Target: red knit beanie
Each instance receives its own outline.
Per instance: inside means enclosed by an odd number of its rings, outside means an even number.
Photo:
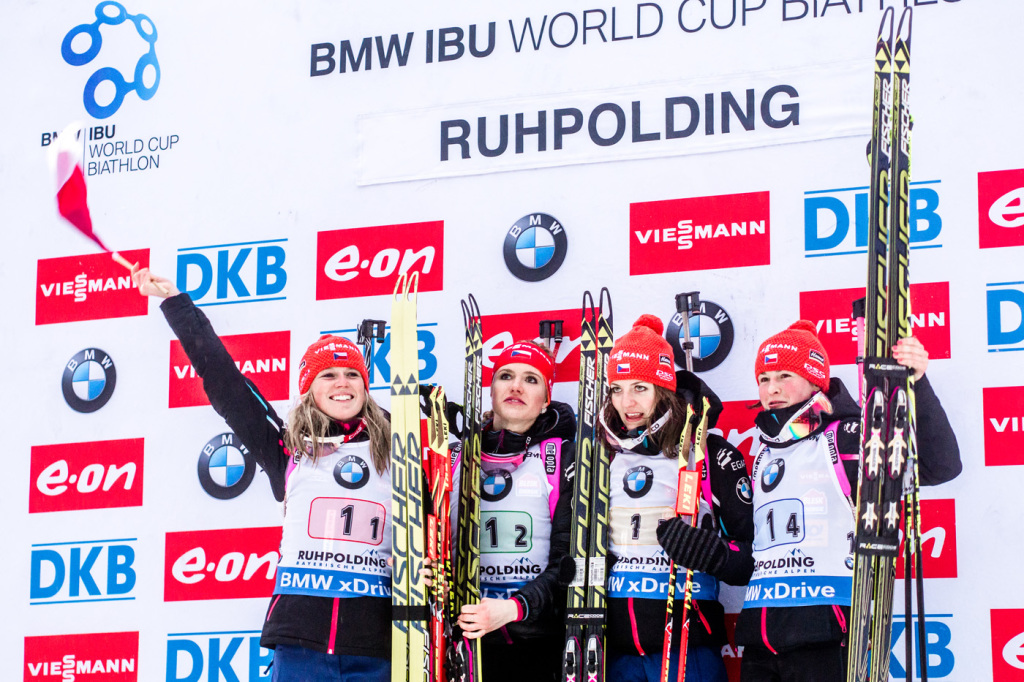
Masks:
[[[527,341],[520,341],[506,347],[494,362],[493,373],[497,374],[501,367],[509,364],[520,363],[526,364],[537,370],[543,376],[547,389],[547,399],[551,401],[551,396],[555,366],[549,354],[534,343]]]
[[[644,314],[637,319],[631,330],[624,335],[614,344],[610,357],[608,372],[609,383],[619,380],[634,380],[648,382],[674,391],[676,387],[673,353],[667,341],[661,336],[664,328],[662,321],[654,315]]]
[[[824,392],[828,391],[830,375],[830,365],[827,353],[819,339],[814,324],[806,320],[799,320],[783,331],[765,340],[759,347],[755,361],[755,380],[765,371],[788,371],[801,376]]]
[[[309,389],[314,379],[324,370],[330,368],[349,368],[357,370],[362,377],[365,389],[369,389],[368,373],[360,350],[353,342],[341,337],[330,335],[323,335],[314,343],[308,347],[303,356],[299,368],[299,388],[300,394],[305,394]]]

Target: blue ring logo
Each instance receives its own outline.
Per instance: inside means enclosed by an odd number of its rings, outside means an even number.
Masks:
[[[534,213],[523,217],[516,221],[506,234],[503,247],[503,255],[507,268],[515,277],[528,282],[537,282],[548,278],[559,269],[565,258],[567,251],[567,239],[564,227],[553,216],[543,213]]]
[[[367,484],[370,478],[369,468],[366,462],[360,457],[353,455],[349,455],[340,459],[335,466],[333,475],[337,483],[343,487],[352,490],[361,488]]]
[[[501,500],[508,496],[512,489],[512,478],[510,472],[500,469],[489,473],[485,472],[481,472],[482,479],[481,492],[482,499],[492,502]]]
[[[734,341],[735,331],[729,314],[717,304],[702,298],[698,313],[690,317],[689,323],[691,339],[694,345],[692,356],[694,372],[703,372],[708,371],[722,364],[730,352]],[[683,326],[684,314],[676,312],[670,320],[665,331],[665,337],[672,348],[676,364],[682,367],[686,367],[684,347],[685,333]]]
[[[763,492],[770,492],[776,488],[781,482],[784,476],[785,470],[785,462],[782,458],[778,458],[771,461],[767,466],[761,476],[761,487]]]
[[[149,51],[141,56],[136,64],[132,81],[127,81],[120,71],[108,66],[98,69],[87,80],[83,94],[83,102],[87,112],[96,119],[105,119],[117,112],[128,92],[135,91],[142,100],[150,100],[155,94],[160,84],[160,69],[155,50],[155,43],[159,34],[153,22],[144,14],[129,14],[123,5],[112,0],[107,0],[98,4],[95,9],[96,21],[90,24],[81,24],[69,30],[62,41],[61,54],[66,63],[73,66],[81,66],[87,64],[97,57],[102,47],[101,25],[115,26],[131,19],[138,33],[149,45]],[[96,101],[96,91],[101,84],[108,81],[113,84],[115,89],[114,97],[109,104],[101,105]],[[88,48],[82,52],[76,52],[72,46],[75,39],[82,34],[87,34],[90,40]],[[154,77],[151,87],[144,84],[144,76],[150,67]]]
[[[234,432],[220,434],[212,438],[204,445],[197,463],[197,474],[202,488],[210,496],[220,500],[228,500],[238,497],[248,488],[255,475],[255,462],[244,445],[237,441]]]
[[[642,465],[628,469],[623,477],[623,489],[630,498],[638,498],[644,496],[652,488],[654,479],[654,470]]]
[[[87,348],[77,353],[66,363],[62,380],[62,391],[67,404],[77,412],[90,413],[97,411],[107,403],[112,395],[116,384],[116,369],[110,357],[102,350],[95,348]]]

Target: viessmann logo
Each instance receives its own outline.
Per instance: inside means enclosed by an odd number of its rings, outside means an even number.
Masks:
[[[979,248],[989,248],[1024,245],[1024,169],[983,172],[978,173]]]
[[[420,271],[418,290],[422,292],[443,290],[443,221],[417,223],[356,228],[319,232],[317,238],[317,269],[316,300],[358,297],[393,293],[396,278],[399,274],[412,270]]]
[[[272,401],[289,399],[289,381],[288,358],[290,351],[290,331],[249,334],[222,336],[221,340],[242,373],[256,384],[265,399]],[[169,408],[210,405],[202,386],[202,381],[184,351],[180,341],[171,341],[170,357]]]
[[[106,254],[85,255],[39,260],[37,264],[36,309],[36,325],[75,321],[145,315],[148,310],[148,299],[139,295],[132,283],[130,274]],[[138,262],[143,268],[149,264],[149,249],[120,252],[130,262]]]
[[[24,643],[24,681],[47,680],[61,680],[65,682],[133,682],[137,681],[138,632],[117,632],[26,637]]]
[[[170,532],[166,534],[165,550],[164,601],[180,601],[268,597],[273,591],[282,528],[272,527],[197,531]]]
[[[770,205],[768,192],[749,193],[635,203],[630,204],[630,275],[701,270],[770,264]]]
[[[800,317],[815,323],[819,337],[827,351],[831,365],[854,364],[857,356],[857,341],[851,315],[851,306],[854,301],[865,296],[865,288],[842,289],[800,292]],[[934,282],[930,283],[911,284],[910,288],[912,333],[926,348],[931,359],[949,359],[951,355],[949,319],[949,282]]]
[[[1024,465],[1024,386],[1013,386],[1009,387],[983,387],[984,447],[986,466]]]
[[[143,497],[143,460],[144,440],[136,439],[33,446],[31,450],[29,504],[29,513],[141,506]]]
[[[581,321],[580,309],[575,309],[514,313],[482,316],[482,328],[484,333],[482,386],[490,386],[493,374],[494,361],[506,347],[520,340],[532,340],[538,337],[540,322],[544,320],[563,321],[563,339],[557,350],[554,382],[578,381],[579,376]]]

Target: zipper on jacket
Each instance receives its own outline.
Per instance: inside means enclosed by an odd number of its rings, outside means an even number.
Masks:
[[[339,598],[333,598],[332,616],[331,623],[331,628],[329,638],[327,654],[334,654],[338,622],[339,604]]]
[[[768,639],[766,623],[767,619],[767,607],[761,607],[761,631],[763,643],[773,654],[778,655],[778,653],[770,643]]]
[[[842,632],[845,635],[847,632],[847,625],[845,617],[842,612],[841,608],[837,605],[833,604],[832,608]],[[846,638],[843,639],[842,646],[846,646]]]
[[[631,630],[635,646],[640,656],[646,655],[640,643],[634,607],[634,597],[628,597],[628,610],[630,618]]]

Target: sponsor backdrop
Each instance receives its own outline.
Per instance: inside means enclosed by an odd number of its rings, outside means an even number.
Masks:
[[[127,273],[56,217],[46,149],[70,120],[85,121],[82,145],[96,230],[127,257],[173,279],[205,309],[239,365],[283,415],[296,397],[296,357],[322,331],[353,335],[360,319],[389,317],[388,296],[399,271],[420,269],[420,376],[460,394],[463,343],[459,298],[473,291],[484,313],[485,367],[512,340],[534,336],[541,319],[565,320],[555,396],[573,402],[578,365],[578,308],[583,289],[611,288],[619,335],[644,311],[661,316],[673,341],[683,333],[673,294],[699,289],[704,306],[691,324],[700,372],[727,403],[719,428],[746,452],[752,447],[753,354],[759,340],[803,316],[817,323],[838,376],[855,384],[850,304],[864,286],[872,54],[880,0],[659,0],[644,2],[393,3],[385,8],[327,2],[185,3],[139,0],[39,3],[17,0],[6,9],[0,43],[8,94],[0,152],[0,197],[8,254],[0,271],[6,303],[0,341],[8,365],[1,404],[9,425],[2,516],[7,520],[0,678],[15,680],[257,680],[272,657],[257,641],[278,557],[280,509],[246,450],[208,405],[193,369],[156,308],[132,289]],[[960,479],[924,494],[931,679],[1024,680],[1024,584],[1016,576],[1024,467],[1024,295],[1024,130],[1013,115],[1024,103],[1016,71],[1023,5],[1016,0],[911,0],[914,6],[912,275],[915,328],[934,358],[929,371],[959,437],[965,468]],[[371,369],[373,396],[388,405],[387,337]],[[892,673],[903,677],[903,620],[896,621]],[[743,652],[730,646],[724,651],[734,675]],[[726,595],[729,612],[738,611],[742,591]]]

